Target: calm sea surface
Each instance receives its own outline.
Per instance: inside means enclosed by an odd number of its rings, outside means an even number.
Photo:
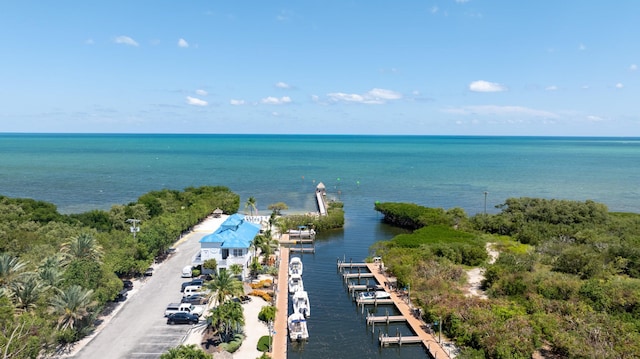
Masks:
[[[313,315],[309,321],[310,341],[302,346],[289,346],[289,358],[401,358],[426,357],[419,346],[379,349],[374,335],[367,331],[364,318],[349,298],[334,265],[338,257],[360,261],[370,254],[368,249],[374,242],[391,238],[398,231],[380,223],[380,217],[372,208],[376,201],[410,202],[432,207],[462,207],[469,215],[482,212],[486,201],[488,213],[497,213],[496,206],[507,198],[524,196],[579,200],[591,199],[605,204],[613,211],[640,212],[640,138],[585,138],[398,136],[177,135],[72,135],[0,134],[0,194],[12,197],[28,197],[55,203],[63,214],[95,209],[108,209],[111,205],[131,202],[144,193],[165,188],[180,190],[189,186],[224,185],[240,195],[243,204],[250,195],[256,198],[259,210],[266,214],[268,204],[282,201],[288,204],[290,212],[315,211],[313,192],[319,181],[324,183],[330,197],[339,198],[345,204],[346,222],[344,230],[320,234],[315,255],[303,255],[305,286],[309,292]],[[383,328],[393,334],[404,326]]]

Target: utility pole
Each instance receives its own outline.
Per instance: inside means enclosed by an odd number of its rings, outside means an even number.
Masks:
[[[126,222],[131,223],[130,231],[132,232],[134,240],[135,240],[136,236],[136,233],[140,231],[138,224],[138,223],[142,221],[138,219],[127,219]]]

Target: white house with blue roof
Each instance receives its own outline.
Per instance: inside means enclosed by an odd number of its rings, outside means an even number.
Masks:
[[[194,259],[193,265],[200,265],[209,259],[215,259],[219,268],[227,269],[233,264],[240,264],[243,268],[242,278],[244,279],[248,276],[249,270],[248,268],[253,256],[250,250],[251,244],[256,235],[260,232],[261,226],[246,220],[244,215],[237,213],[228,217],[220,226],[217,230],[210,234],[203,237],[200,241],[200,251]]]

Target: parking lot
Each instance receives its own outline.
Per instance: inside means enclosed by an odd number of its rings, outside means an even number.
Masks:
[[[203,231],[190,233],[186,239],[177,246],[176,252],[160,264],[154,266],[153,275],[134,282],[134,287],[126,300],[120,303],[120,307],[108,321],[83,348],[78,351],[73,357],[83,359],[108,358],[157,358],[170,348],[181,344],[193,325],[167,325],[164,314],[167,304],[180,301],[182,297],[180,290],[182,282],[189,279],[181,278],[182,268],[190,263],[192,258],[199,248],[199,240],[210,231]],[[202,320],[196,326],[204,325]]]

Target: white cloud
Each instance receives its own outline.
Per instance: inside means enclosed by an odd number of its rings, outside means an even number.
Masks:
[[[204,96],[208,95],[208,92],[206,90],[198,89],[195,91],[197,95]]]
[[[401,93],[390,90],[375,88],[364,94],[349,94],[340,92],[327,94],[331,102],[350,102],[368,104],[383,104],[391,100],[398,100],[403,97]]]
[[[285,89],[290,89],[291,87],[290,85],[284,82],[278,82],[274,85],[278,88]]]
[[[432,14],[436,14],[439,10],[438,6],[433,6],[430,11],[431,11]]]
[[[555,91],[559,88],[555,85],[552,85],[547,87],[544,89],[547,91]]]
[[[614,86],[618,89],[621,89],[625,86],[621,83],[618,83]]]
[[[186,96],[187,104],[195,106],[207,106],[208,104],[208,102],[201,99],[195,98],[196,97]]]
[[[585,89],[588,89],[591,87],[589,85],[584,85],[580,88],[587,90]]]
[[[629,68],[630,71],[636,71],[638,68],[637,64],[631,64]]]
[[[580,51],[583,51],[587,49],[585,45],[581,43],[578,48]]]
[[[448,108],[440,110],[443,112],[458,115],[477,115],[500,116],[507,116],[520,115],[529,117],[533,117],[551,119],[558,119],[560,116],[552,112],[542,110],[538,110],[520,106],[508,106],[486,105],[481,105],[479,106],[468,106],[457,108]]]
[[[186,39],[180,38],[177,43],[178,47],[184,48],[188,48],[189,47],[189,43],[185,40]]]
[[[85,40],[85,44],[87,45],[91,45],[95,44],[95,43],[93,39],[89,38],[90,39]]]
[[[231,105],[238,106],[246,104],[244,100],[231,99],[230,102]]]
[[[507,88],[501,84],[480,80],[478,81],[474,81],[469,84],[469,90],[476,92],[502,92],[507,90]]]
[[[119,44],[123,44],[133,46],[139,46],[139,45],[135,40],[130,37],[126,36],[119,36],[114,39],[115,44],[116,43]]]
[[[284,96],[280,98],[270,96],[270,97],[263,98],[260,103],[267,104],[279,105],[282,104],[291,103],[292,101],[290,97],[288,96]]]
[[[469,1],[470,0],[455,0],[456,3],[465,3]]]
[[[588,121],[595,122],[605,121],[605,119],[598,116],[593,115],[589,115],[586,117]]]

